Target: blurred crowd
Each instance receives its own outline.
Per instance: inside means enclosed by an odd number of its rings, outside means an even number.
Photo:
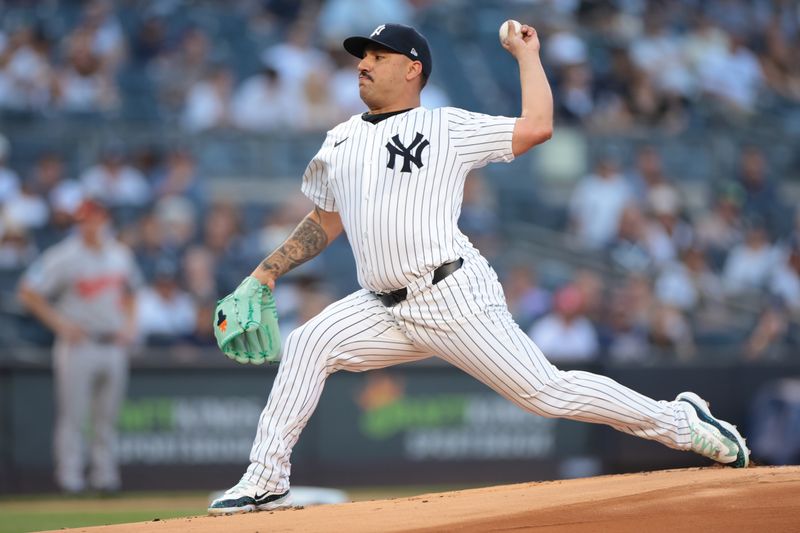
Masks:
[[[617,130],[641,124],[677,131],[700,124],[710,117],[727,120],[746,119],[762,111],[780,111],[800,101],[800,17],[800,11],[793,0],[543,0],[483,2],[412,0],[309,0],[294,2],[275,0],[237,0],[224,3],[194,2],[190,11],[179,1],[91,0],[83,3],[10,1],[0,22],[0,110],[41,114],[64,112],[131,116],[140,119],[171,120],[192,132],[230,128],[248,131],[323,130],[362,109],[353,77],[355,60],[340,49],[346,35],[369,31],[385,21],[416,24],[429,32],[451,32],[456,40],[460,30],[443,23],[442,15],[468,12],[474,23],[461,31],[475,31],[476,20],[506,10],[508,16],[535,22],[543,44],[543,58],[556,92],[560,123],[572,122],[602,130]],[[463,80],[442,75],[434,68],[434,76],[423,95],[423,104],[430,107],[462,102]],[[489,68],[502,62],[505,52],[496,45],[482,47],[472,61],[483,61]]]
[[[794,1],[720,0],[701,1],[684,0],[680,1],[631,1],[565,2],[561,9],[571,11],[568,17],[556,17],[548,27],[543,49],[555,80],[559,113],[563,119],[603,130],[626,128],[639,124],[679,131],[713,120],[742,123],[757,113],[784,109],[800,101],[800,60],[795,52],[800,46],[800,10]]]
[[[175,0],[91,0],[84,2],[0,1],[0,114],[39,122],[60,114],[153,121],[192,135],[217,129],[253,132],[321,131],[363,109],[355,81],[356,60],[340,49],[343,37],[367,31],[388,20],[418,25],[431,36],[475,30],[448,23],[446,15],[465,10],[494,43],[469,60],[496,64],[508,59],[496,42],[496,28],[480,27],[482,9],[536,23],[556,100],[557,125],[574,124],[594,132],[630,131],[639,125],[674,133],[708,124],[708,118],[739,127],[768,110],[789,118],[800,100],[800,10],[792,0],[678,0],[539,0],[496,2],[401,0],[242,0],[192,3],[191,9]],[[756,146],[742,146],[736,176],[717,180],[707,201],[687,198],[674,177],[665,174],[657,146],[644,146],[632,164],[604,155],[572,191],[564,231],[581,253],[605,259],[609,272],[578,270],[566,280],[550,280],[535,269],[536,259],[505,259],[500,209],[490,184],[476,174],[467,182],[460,226],[485,255],[496,259],[511,309],[518,322],[554,360],[645,360],[662,351],[689,359],[703,346],[730,347],[731,357],[778,357],[800,344],[800,218],[778,191],[779,176],[770,175],[770,162]],[[102,199],[113,211],[115,231],[134,251],[147,283],[140,296],[141,343],[165,346],[213,345],[211,316],[216,299],[232,290],[254,265],[285,238],[311,205],[299,195],[271,208],[254,209],[212,197],[197,154],[187,145],[145,147],[108,140],[91,163],[76,166],[76,158],[54,146],[18,168],[9,162],[14,148],[13,131],[0,136],[0,313],[15,313],[12,294],[20,271],[40,252],[71,232],[75,210],[86,195]],[[336,261],[309,263],[281,284],[277,298],[282,325],[287,331],[351,288],[341,249]],[[423,93],[423,106],[464,105],[463,80],[442,74],[442,63]],[[10,321],[0,321],[0,336],[27,334]],[[47,342],[39,330],[29,336],[35,342]],[[490,112],[496,102],[481,103]]]
[[[341,42],[346,35],[372,28],[386,20],[410,23],[415,8],[401,0],[383,0],[367,3],[335,0],[328,2],[237,1],[215,6],[213,2],[199,3],[187,12],[181,2],[160,1],[136,2],[93,0],[84,3],[73,15],[69,2],[52,2],[37,8],[21,1],[19,13],[7,13],[0,28],[0,110],[48,115],[55,113],[97,114],[112,117],[124,114],[126,103],[133,118],[173,121],[192,133],[215,129],[233,129],[253,132],[296,131],[322,131],[364,109],[358,95],[355,71],[356,60],[342,49]],[[424,95],[427,106],[436,107],[449,103],[444,91],[432,83]],[[65,24],[72,14],[76,24]]]
[[[44,345],[50,340],[44,329],[33,326],[20,315],[13,296],[21,273],[40,253],[74,231],[76,211],[86,197],[99,200],[110,209],[114,223],[109,230],[133,250],[146,283],[138,296],[139,341],[152,346],[213,345],[212,316],[217,299],[233,290],[266,254],[278,246],[312,205],[299,194],[275,209],[248,213],[238,204],[209,200],[192,153],[184,147],[175,147],[163,153],[145,152],[130,155],[123,147],[112,143],[104,149],[97,163],[74,176],[69,174],[62,155],[57,152],[42,152],[31,172],[23,178],[5,164],[11,143],[0,135],[0,289],[5,327],[11,326],[10,338]],[[278,292],[283,326],[289,329],[312,316],[333,299],[315,265],[311,263],[288,276]]]
[[[569,244],[584,254],[603,259],[612,275],[604,278],[587,270],[576,273],[575,278],[549,292],[538,283],[535,270],[526,264],[513,265],[504,281],[508,299],[520,325],[531,327],[530,334],[550,357],[586,361],[606,356],[616,360],[645,359],[656,355],[660,349],[688,360],[702,347],[729,349],[732,356],[751,360],[786,357],[800,346],[800,209],[786,202],[779,193],[761,149],[753,146],[741,147],[737,176],[716,183],[709,203],[690,204],[674,179],[664,173],[658,148],[646,144],[639,151],[634,165],[625,169],[611,156],[600,157],[591,173],[576,182],[567,209],[567,226],[562,228]]]

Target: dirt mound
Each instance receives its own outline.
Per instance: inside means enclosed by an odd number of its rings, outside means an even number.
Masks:
[[[664,531],[763,531],[772,533],[800,531],[800,467],[761,467],[741,470],[725,468],[688,469],[503,486],[402,498],[220,517],[198,517],[82,529],[74,531],[189,533],[255,531],[286,532],[316,532],[345,531],[350,532],[525,531],[591,532],[602,531],[654,533]]]

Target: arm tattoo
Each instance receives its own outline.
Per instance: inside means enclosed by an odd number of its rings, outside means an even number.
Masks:
[[[275,279],[303,263],[318,255],[328,244],[327,235],[321,225],[308,215],[295,229],[283,244],[263,261],[260,266],[262,270],[269,271]],[[315,208],[316,217],[321,220],[319,210]]]

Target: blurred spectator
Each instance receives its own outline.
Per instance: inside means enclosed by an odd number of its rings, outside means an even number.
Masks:
[[[581,179],[573,191],[569,207],[572,232],[577,238],[579,244],[588,249],[600,249],[612,240],[617,230],[621,214],[624,208],[632,199],[630,187],[620,173],[616,162],[608,158],[603,158],[596,164],[594,172]]]
[[[591,70],[585,65],[573,65],[564,69],[561,74],[561,78],[556,88],[554,97],[556,104],[556,114],[567,123],[580,123],[588,121],[595,109],[594,95]]]
[[[774,359],[785,357],[787,353],[793,354],[800,345],[800,288],[800,242],[795,238],[777,264],[768,281],[769,299],[745,345],[745,357],[750,360],[769,358]]]
[[[702,70],[709,58],[724,56],[728,52],[730,45],[730,39],[727,33],[715,24],[714,20],[701,10],[696,10],[688,20],[691,27],[684,40],[683,52],[694,76],[702,75]]]
[[[98,164],[89,168],[81,175],[80,180],[87,195],[101,199],[111,207],[124,206],[142,206],[151,200],[150,186],[139,171],[126,163],[123,150],[120,146],[112,145],[104,149]]]
[[[319,28],[324,42],[341,42],[344,38],[353,35],[372,32],[379,25],[390,21],[393,23],[409,25],[414,11],[410,1],[402,0],[374,0],[367,2],[356,0],[328,0],[322,4],[322,8],[318,20]]]
[[[297,95],[291,93],[285,85],[277,70],[266,63],[259,73],[245,80],[237,90],[233,98],[232,111],[234,124],[241,129],[256,132],[264,132],[279,131],[294,127],[294,123],[296,119]]]
[[[654,307],[649,328],[649,339],[652,346],[665,350],[669,353],[674,353],[681,359],[688,359],[695,355],[695,345],[694,336],[689,322],[679,309],[667,304],[661,303]]]
[[[598,354],[598,344],[597,333],[593,325],[584,315],[584,299],[580,290],[573,286],[568,286],[559,290],[554,297],[554,311],[536,322],[530,330],[529,335],[548,358],[556,362],[587,362],[595,359]]]
[[[178,265],[171,260],[163,259],[157,263],[152,284],[142,289],[138,294],[137,318],[139,325],[139,333],[148,345],[155,346],[167,346],[176,344],[184,340],[191,335],[195,328],[197,311],[190,295],[179,286],[178,279]]]
[[[146,66],[151,62],[166,53],[167,41],[167,27],[166,22],[162,17],[152,14],[145,17],[138,25],[135,30],[131,45],[131,60],[140,68]]]
[[[38,254],[38,250],[33,241],[25,229],[19,226],[12,225],[0,220],[0,270],[5,270],[12,271],[21,269],[27,266],[35,259]]]
[[[179,252],[171,248],[167,244],[158,219],[154,214],[150,213],[145,215],[134,225],[135,231],[128,244],[132,246],[138,264],[146,279],[154,279],[156,266],[165,259],[175,259]]]
[[[708,331],[725,327],[727,317],[724,307],[725,295],[720,277],[710,269],[706,261],[703,249],[696,245],[683,252],[681,261],[672,263],[662,270],[655,283],[655,292],[659,301],[684,312],[692,314],[694,328]]]
[[[26,230],[42,228],[47,224],[50,215],[47,203],[42,197],[37,194],[30,180],[24,180],[18,193],[15,197],[0,207],[0,218],[4,223],[14,227],[22,228]]]
[[[197,208],[202,208],[206,202],[206,198],[202,182],[198,174],[197,163],[192,153],[187,148],[176,148],[168,153],[166,159],[166,166],[162,172],[156,173],[153,185],[155,197],[160,198],[171,196],[180,196],[187,199]]]
[[[162,53],[154,59],[148,67],[150,76],[157,88],[159,95],[159,100],[166,112],[176,113],[183,108],[187,96],[191,88],[201,81],[207,71],[210,60],[209,56],[211,47],[210,39],[204,31],[199,28],[193,27],[185,31],[180,40],[177,48],[166,53]]]
[[[693,231],[690,225],[680,218],[681,201],[677,189],[665,183],[653,187],[648,194],[648,204],[653,216],[653,220],[648,229],[647,243],[650,255],[658,265],[666,264],[674,259],[693,243]]]
[[[800,101],[800,61],[796,52],[800,35],[797,30],[798,22],[794,21],[794,36],[790,35],[791,31],[783,31],[783,25],[793,18],[791,13],[792,7],[791,2],[785,2],[780,5],[773,5],[775,11],[766,25],[764,37],[766,48],[760,59],[765,78],[770,87],[784,98],[796,102]],[[787,23],[791,27],[793,23]]]
[[[512,265],[503,279],[503,286],[509,310],[515,321],[523,330],[527,331],[534,321],[550,310],[551,296],[549,292],[539,285],[535,268],[527,262],[519,262]]]
[[[760,148],[753,146],[747,146],[742,149],[739,164],[739,181],[744,189],[744,197],[743,214],[748,215],[755,215],[766,223],[766,228],[772,238],[782,236],[786,230],[789,218],[789,212],[783,201],[776,185],[767,175],[767,162],[763,152]]]
[[[582,268],[575,272],[572,284],[581,294],[583,302],[583,314],[594,323],[599,322],[602,318],[604,293],[605,289],[603,280],[598,273],[586,268]]]
[[[612,361],[621,362],[646,361],[651,357],[649,346],[647,321],[636,318],[636,310],[631,307],[631,302],[628,298],[630,288],[619,288],[612,296],[608,311],[608,316],[599,332],[599,337],[605,352]]]
[[[586,45],[581,38],[571,31],[560,30],[555,32],[548,37],[544,48],[547,61],[555,68],[559,71],[580,65],[584,65],[587,61],[588,57]],[[561,78],[562,74],[557,75]]]
[[[649,225],[640,208],[633,204],[628,204],[622,211],[615,236],[609,245],[609,256],[613,265],[628,272],[643,273],[654,268],[654,261],[650,254],[648,242],[648,233]]]
[[[793,377],[784,377],[764,384],[750,402],[750,431],[748,431],[748,442],[754,457],[758,458],[760,464],[777,465],[796,465],[800,463],[800,379]]]
[[[595,79],[596,102],[595,111],[592,121],[596,128],[605,131],[621,130],[630,127],[636,118],[634,114],[634,102],[633,81],[637,74],[637,70],[626,50],[621,46],[614,46],[609,51],[609,65],[607,69],[595,72]]]
[[[643,275],[639,274],[633,274],[627,277],[622,287],[619,290],[618,297],[624,302],[627,309],[630,313],[630,319],[635,327],[643,330],[649,332],[654,310],[656,303],[651,284],[649,279]]]
[[[19,191],[20,181],[19,177],[16,172],[7,166],[8,158],[10,154],[10,144],[8,140],[4,135],[0,133],[0,208],[7,201],[17,195]]]
[[[4,49],[0,49],[0,109],[4,108],[25,111],[39,111],[50,105],[53,70],[49,61],[50,44],[40,27],[22,26],[12,33]]]
[[[58,227],[65,227],[72,223],[72,218],[84,197],[83,189],[77,180],[68,179],[65,173],[65,164],[62,156],[54,152],[44,152],[37,160],[31,176],[34,190],[48,202],[52,217],[51,223]]]
[[[738,296],[763,290],[767,287],[768,280],[777,259],[776,251],[769,240],[766,229],[760,219],[753,217],[748,220],[744,242],[735,246],[731,251],[726,261],[723,272],[723,282],[727,295]]]
[[[218,128],[225,128],[233,125],[233,119],[231,105],[233,82],[232,74],[226,66],[216,65],[210,69],[204,77],[190,88],[186,98],[182,120],[183,126],[188,130],[195,133]]]
[[[772,294],[779,298],[785,305],[796,321],[800,322],[800,234],[798,234],[790,244],[787,251],[778,263],[772,274],[769,284],[769,289]]]
[[[645,208],[652,205],[649,200],[651,191],[656,187],[671,182],[664,173],[661,155],[657,148],[652,145],[645,145],[637,149],[635,167],[627,173],[627,177],[631,186],[633,195],[641,207]]]
[[[122,27],[114,11],[114,6],[111,0],[92,0],[86,4],[78,31],[86,32],[90,40],[90,52],[99,58],[102,70],[111,73],[120,65],[126,56],[127,48],[127,40]]]
[[[694,224],[698,244],[709,251],[714,268],[720,269],[729,250],[743,239],[741,212],[741,207],[743,200],[743,192],[737,183],[725,183],[717,195],[712,210],[702,210]]]
[[[203,243],[210,252],[214,258],[217,287],[221,294],[231,293],[252,270],[254,262],[262,260],[263,256],[255,257],[257,252],[246,246],[246,242],[243,238],[241,228],[240,213],[236,206],[230,204],[220,203],[214,205],[207,211],[204,226]]]
[[[644,19],[644,34],[635,40],[631,45],[630,51],[631,57],[638,68],[646,72],[649,78],[653,80],[656,89],[662,93],[687,96],[693,91],[693,80],[686,63],[685,55],[682,49],[680,37],[669,28],[657,7],[652,6]]]
[[[178,254],[182,252],[196,237],[197,230],[196,226],[197,214],[197,208],[185,197],[173,195],[161,198],[156,204],[153,211],[158,224],[158,229],[162,245]]]
[[[746,114],[755,113],[758,94],[764,83],[763,73],[756,55],[744,45],[744,40],[742,36],[732,35],[729,44],[728,49],[723,52],[705,54],[699,66],[699,72],[703,89],[707,93],[719,99],[725,106],[725,111]]]
[[[782,355],[782,342],[789,330],[789,318],[786,306],[780,299],[771,300],[761,313],[755,327],[746,341],[744,351],[745,359],[751,361],[761,359],[779,359]]]
[[[308,131],[327,131],[345,118],[337,107],[329,87],[330,80],[327,71],[317,71],[307,74],[302,89],[303,99],[300,106],[296,124],[297,129]]]
[[[93,51],[92,35],[85,31],[77,31],[68,38],[67,64],[60,69],[56,77],[54,95],[54,100],[56,107],[66,111],[75,112],[98,112],[109,111],[116,108],[119,104],[119,96],[116,84],[111,74],[103,69],[102,58]]]
[[[187,292],[191,295],[195,302],[211,302],[215,304],[219,296],[219,291],[217,290],[214,269],[214,257],[207,249],[200,245],[196,245],[187,249],[184,255],[182,266],[183,269],[182,280]]]
[[[287,37],[286,41],[270,47],[263,52],[261,56],[262,62],[271,66],[276,70],[290,92],[302,94],[308,76],[312,73],[328,73],[332,71],[332,62],[326,54],[312,45],[312,37],[315,33],[315,26],[307,21],[299,20],[287,32]],[[358,2],[361,7],[366,5],[362,2]]]
[[[678,93],[660,91],[656,86],[652,77],[643,71],[634,70],[630,79],[631,89],[627,103],[636,124],[654,128],[659,128],[671,133],[676,133],[685,129],[689,120],[688,111],[688,101]]]

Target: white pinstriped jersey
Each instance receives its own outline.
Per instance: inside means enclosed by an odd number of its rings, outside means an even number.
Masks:
[[[512,137],[516,118],[485,115],[450,107],[431,109],[419,107],[372,124],[356,115],[329,131],[321,148],[304,173],[302,191],[324,211],[338,211],[353,250],[361,286],[372,291],[387,291],[404,287],[443,264],[465,255],[472,246],[456,225],[461,208],[465,178],[470,170],[493,162],[513,160]]]
[[[605,377],[578,371],[561,371],[551,364],[532,340],[517,326],[507,308],[501,286],[493,270],[457,228],[465,178],[469,170],[491,162],[513,160],[512,137],[516,119],[483,115],[452,108],[428,109],[418,108],[371,123],[356,116],[332,129],[304,175],[303,190],[322,210],[339,212],[356,258],[361,289],[334,303],[286,337],[282,359],[250,453],[250,466],[241,481],[278,496],[289,491],[290,453],[320,400],[326,378],[338,370],[361,372],[437,356],[468,373],[524,409],[540,415],[599,423],[679,449],[691,449],[691,432],[683,402],[656,402]],[[435,284],[428,274],[439,265],[462,256],[463,266]],[[406,299],[388,306],[373,293],[407,287]],[[236,485],[221,500],[237,502],[248,492]]]

